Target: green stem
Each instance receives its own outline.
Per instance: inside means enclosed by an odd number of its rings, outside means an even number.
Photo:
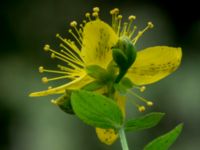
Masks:
[[[125,132],[124,129],[125,128],[121,128],[119,131],[119,135],[122,147],[122,150],[129,150],[128,145],[126,138]]]

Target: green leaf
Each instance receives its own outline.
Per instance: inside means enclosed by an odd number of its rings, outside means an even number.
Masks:
[[[154,113],[150,113],[144,116],[140,117],[139,118],[127,121],[125,125],[125,131],[137,131],[146,129],[156,126],[164,115],[164,113],[156,112],[152,112]]]
[[[122,127],[123,121],[123,116],[121,111],[117,104],[111,99],[99,94],[92,92],[81,90],[80,90],[72,93],[71,101],[73,109],[76,115],[84,122],[89,125],[94,126],[92,127],[109,128],[118,129]]]
[[[175,141],[181,132],[183,127],[183,124],[179,124],[179,125],[174,128],[174,129],[167,133],[155,139],[146,146],[145,146],[144,150],[168,150],[169,148]]]

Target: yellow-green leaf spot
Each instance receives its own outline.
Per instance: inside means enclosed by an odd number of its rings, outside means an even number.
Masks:
[[[167,133],[155,139],[146,146],[145,146],[144,150],[168,150],[169,148],[175,141],[181,132],[183,127],[183,124],[179,124],[179,125],[174,128],[174,129]]]
[[[117,104],[111,99],[104,96],[96,93],[83,90],[77,90],[79,91],[74,91],[72,94],[71,100],[73,109],[76,115],[85,123],[94,127],[98,127],[108,129],[106,128],[111,128],[117,130],[121,128],[123,123],[123,116],[121,111]]]

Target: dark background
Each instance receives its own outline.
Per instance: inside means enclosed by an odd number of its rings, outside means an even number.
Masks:
[[[131,150],[141,150],[146,143],[157,136],[169,130],[179,123],[184,122],[185,126],[182,134],[175,144],[173,145],[172,150],[198,150],[200,146],[199,140],[200,140],[199,130],[200,120],[199,116],[200,104],[200,87],[199,80],[200,72],[199,68],[200,62],[199,58],[200,50],[199,42],[200,36],[200,21],[198,4],[191,0],[181,2],[170,0],[95,0],[23,0],[2,0],[0,6],[0,51],[1,49],[0,61],[0,150],[91,150],[116,149],[120,150],[120,146],[119,141],[110,147],[101,144],[97,139],[93,128],[87,126],[80,121],[75,117],[65,114],[49,102],[53,97],[31,98],[27,97],[30,92],[46,88],[40,81],[41,75],[37,72],[38,66],[42,65],[53,66],[57,65],[45,53],[42,49],[44,44],[49,43],[54,46],[59,44],[55,37],[56,32],[66,36],[70,21],[75,20],[79,22],[84,18],[85,12],[91,11],[94,6],[99,6],[101,10],[101,19],[111,22],[109,10],[118,6],[125,18],[132,14],[137,16],[137,22],[138,27],[143,28],[149,20],[154,23],[155,28],[144,35],[139,41],[137,45],[138,49],[156,45],[180,46],[183,50],[183,58],[181,66],[175,73],[162,81],[148,86],[144,96],[154,101],[155,105],[150,111],[161,111],[166,113],[165,117],[158,126],[150,130],[134,133],[128,133],[128,140]],[[130,105],[128,107],[130,117],[142,115],[136,111],[134,106]]]

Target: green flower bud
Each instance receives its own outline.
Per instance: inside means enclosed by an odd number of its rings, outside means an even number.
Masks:
[[[121,37],[118,42],[112,49],[112,51],[113,59],[118,66],[119,68],[119,73],[117,77],[115,82],[118,83],[123,77],[126,73],[129,68],[134,63],[137,54],[134,46],[130,39],[129,39],[125,37]]]

